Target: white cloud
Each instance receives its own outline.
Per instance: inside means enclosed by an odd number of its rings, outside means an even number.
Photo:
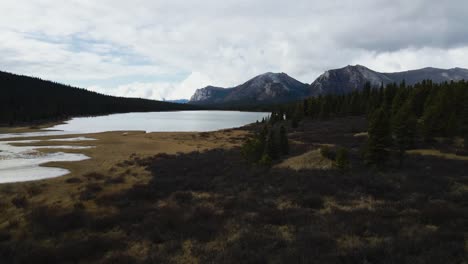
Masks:
[[[193,94],[192,87],[202,87],[206,84],[212,81],[207,77],[198,72],[192,72],[187,78],[180,82],[149,82],[145,83],[139,82],[135,82],[118,86],[113,88],[96,85],[88,87],[89,90],[105,94],[111,94],[124,97],[132,97],[154,99],[171,99],[190,98]]]
[[[383,52],[381,53],[371,52],[366,53],[358,59],[353,61],[353,63],[366,65],[378,71],[386,71],[390,72],[397,71],[403,71],[409,69],[416,69],[431,66],[441,68],[451,68],[456,66],[463,65],[466,67],[468,59],[468,45],[467,47],[463,47],[447,49],[433,48],[426,47],[418,49],[412,48],[404,49],[392,52]]]
[[[300,0],[289,2],[274,0],[181,1],[143,0],[128,1],[120,0],[82,0],[64,1],[42,0],[2,0],[0,4],[0,57],[0,69],[64,82],[77,85],[85,83],[92,89],[115,95],[146,97],[156,99],[189,98],[195,89],[208,85],[233,86],[266,71],[283,71],[304,82],[310,83],[324,70],[356,63],[363,64],[381,71],[406,70],[425,66],[448,67],[468,67],[467,53],[468,39],[466,32],[468,4],[465,0],[438,1],[432,0],[403,1],[365,0],[320,1]],[[110,79],[117,80],[111,85],[107,84]]]

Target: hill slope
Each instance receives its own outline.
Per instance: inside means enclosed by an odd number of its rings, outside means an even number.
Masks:
[[[128,112],[163,111],[196,109],[194,106],[134,98],[124,98],[104,95],[89,91],[31,77],[17,75],[0,71],[0,125],[10,125],[19,123],[49,120],[59,120],[74,116],[100,115],[105,114]]]
[[[255,77],[246,82],[245,83],[235,87],[226,89],[225,88],[209,86],[201,89],[198,89],[192,97],[189,103],[198,104],[238,104],[261,103],[272,103],[289,101],[304,97],[307,95],[307,85],[296,80],[284,73],[273,73],[269,72]]]
[[[426,68],[402,72],[388,73],[382,73],[374,71],[362,65],[357,65],[355,66],[347,66],[343,68],[326,71],[326,72],[318,77],[310,86],[309,94],[312,96],[323,94],[344,94],[355,90],[359,90],[363,88],[366,82],[370,83],[372,87],[378,87],[391,83],[400,83],[403,81],[410,85],[426,80],[431,80],[434,82],[439,83],[447,81],[458,81],[463,79],[468,80],[468,70],[459,68],[448,69]]]
[[[350,91],[362,89],[366,82],[370,82],[372,86],[379,86],[383,83],[385,85],[394,81],[384,74],[372,70],[360,65],[355,66],[348,66],[343,68],[330,70],[327,71],[318,77],[310,86],[310,95],[314,96],[321,94],[342,94]]]
[[[468,80],[468,69],[459,68],[445,69],[441,69],[429,67],[417,70],[413,70],[401,72],[391,73],[383,73],[388,77],[396,82],[400,82],[404,80],[408,84],[412,85],[421,81],[429,79],[434,82],[439,83],[447,81],[458,81],[463,79]]]

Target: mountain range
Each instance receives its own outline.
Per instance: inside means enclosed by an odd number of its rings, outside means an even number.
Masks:
[[[62,120],[70,117],[79,116],[101,115],[114,113],[156,111],[192,110],[201,109],[239,109],[268,107],[268,105],[300,100],[306,97],[329,94],[343,94],[362,89],[368,81],[372,87],[379,87],[383,84],[405,82],[410,85],[429,79],[436,82],[468,80],[468,70],[460,68],[445,69],[429,68],[402,72],[388,73],[381,73],[359,65],[326,71],[310,84],[303,83],[291,77],[285,73],[273,73],[269,72],[255,77],[240,85],[230,88],[226,88],[210,86],[197,90],[188,103],[184,100],[175,100],[171,102],[156,101],[137,98],[124,98],[100,94],[85,90],[31,77],[18,75],[0,71],[0,126],[41,121]]]
[[[298,81],[284,73],[273,73],[269,72],[255,77],[245,83],[232,88],[225,89],[225,88],[209,86],[201,89],[198,89],[192,97],[189,103],[202,104],[221,104],[235,102],[251,103],[258,102],[265,102],[269,103],[274,102],[290,101],[307,96],[308,85]]]
[[[383,73],[375,71],[361,65],[350,66],[345,67],[326,71],[310,84],[303,83],[291,77],[285,73],[273,73],[269,72],[255,77],[240,85],[230,88],[226,88],[209,86],[196,90],[195,94],[190,99],[189,103],[202,105],[251,104],[255,103],[259,104],[276,103],[298,100],[306,97],[330,94],[343,94],[362,89],[368,81],[372,87],[379,87],[391,83],[400,83],[404,80],[409,86],[427,79],[437,83],[448,81],[468,80],[468,70],[460,68],[444,69],[433,68],[429,67],[416,70],[390,73]]]

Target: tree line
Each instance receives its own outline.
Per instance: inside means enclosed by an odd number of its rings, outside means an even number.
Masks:
[[[276,160],[282,156],[289,154],[289,144],[286,127],[281,123],[276,122],[284,120],[274,119],[273,115],[269,118],[262,120],[262,128],[260,131],[256,131],[253,136],[247,139],[242,146],[242,154],[250,163],[269,166],[275,160]]]
[[[179,104],[136,98],[124,98],[104,95],[86,90],[26,76],[22,76],[4,72],[0,72],[0,125],[12,125],[24,123],[29,123],[54,120],[61,120],[76,116],[88,116],[109,114],[113,113],[136,112],[182,110],[187,110],[198,109],[194,105]]]
[[[309,98],[299,102],[283,105],[272,112],[271,120],[275,121],[283,116],[290,121],[293,127],[297,127],[302,118],[324,119],[338,117],[366,115],[369,121],[368,130],[368,141],[364,156],[368,164],[383,166],[388,159],[391,151],[397,152],[401,165],[403,161],[406,150],[414,146],[415,140],[421,140],[428,143],[439,137],[451,139],[462,138],[464,147],[468,149],[468,81],[436,83],[426,80],[411,86],[407,85],[404,81],[399,84],[393,83],[386,86],[373,87],[367,82],[364,88],[344,95],[327,95]]]

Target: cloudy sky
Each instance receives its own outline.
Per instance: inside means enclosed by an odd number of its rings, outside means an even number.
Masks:
[[[255,0],[98,0],[0,0],[0,70],[35,76],[114,95],[162,99],[190,98],[195,89],[209,85],[228,87],[241,83],[254,76],[266,72],[285,72],[303,82],[310,83],[325,70],[359,63],[379,71],[399,71],[431,66],[445,68],[468,67],[468,0],[357,0],[325,1],[299,0],[293,1]]]

